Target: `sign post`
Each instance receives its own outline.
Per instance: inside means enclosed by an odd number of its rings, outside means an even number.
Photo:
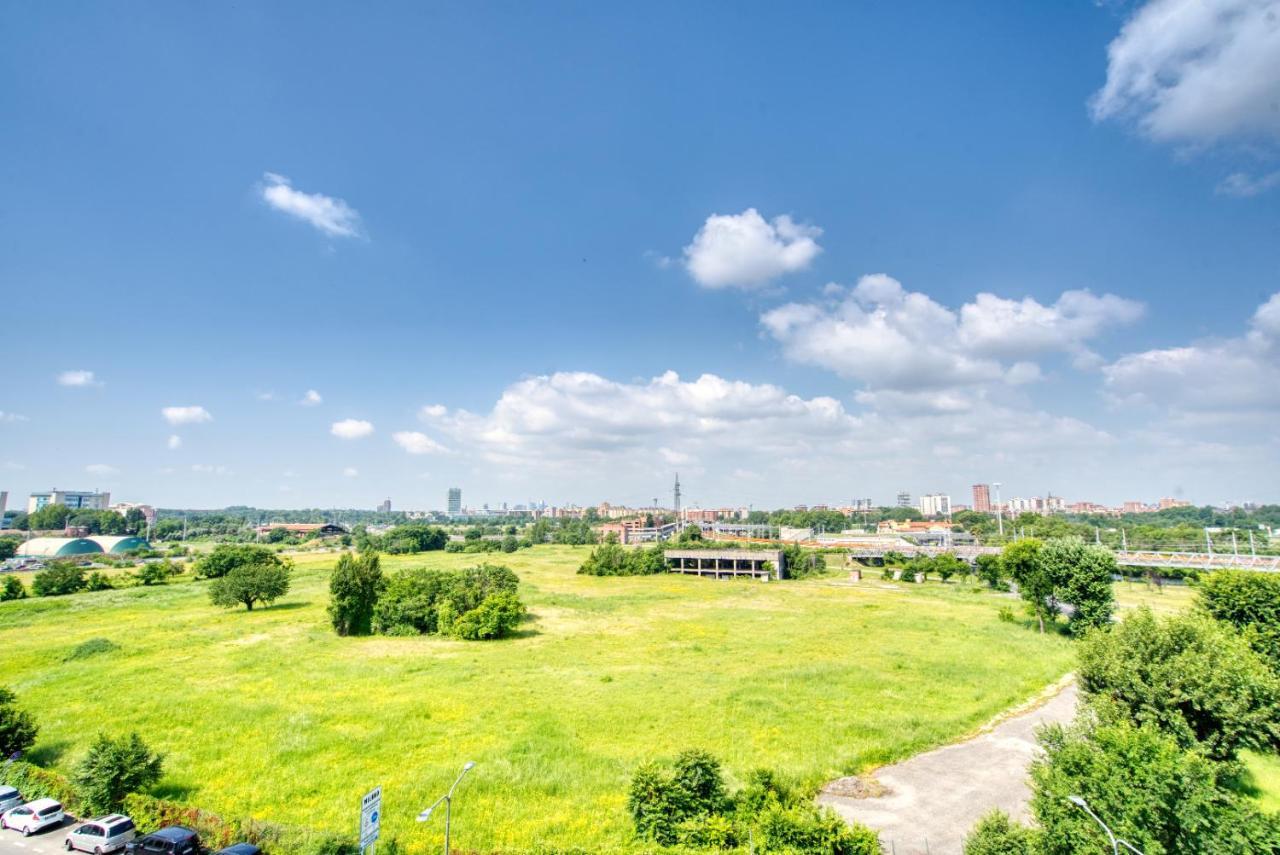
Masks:
[[[362,853],[374,846],[379,836],[380,828],[382,794],[380,785],[364,795],[361,804],[360,835],[360,848]]]

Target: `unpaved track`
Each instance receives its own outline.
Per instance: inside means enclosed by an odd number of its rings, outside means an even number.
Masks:
[[[823,793],[817,798],[848,820],[859,822],[878,832],[887,853],[899,855],[961,855],[963,839],[976,821],[993,808],[1000,808],[1016,818],[1026,819],[1030,792],[1027,780],[1028,766],[1038,750],[1034,732],[1041,724],[1069,722],[1075,715],[1077,688],[1072,682],[1041,705],[1008,718],[971,739],[930,751],[876,771],[873,777],[886,789],[883,795],[872,798],[850,798]]]

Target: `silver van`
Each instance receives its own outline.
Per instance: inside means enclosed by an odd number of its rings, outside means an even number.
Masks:
[[[69,852],[77,850],[102,855],[121,849],[136,836],[135,825],[129,817],[119,814],[112,814],[103,817],[89,820],[71,829],[64,840],[64,848]]]

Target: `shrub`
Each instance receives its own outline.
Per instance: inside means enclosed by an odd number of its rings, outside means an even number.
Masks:
[[[92,592],[95,591],[109,590],[113,588],[112,580],[105,574],[99,571],[94,571],[89,574],[85,580],[85,589]]]
[[[666,571],[666,565],[662,546],[630,548],[624,547],[611,538],[592,550],[578,570],[580,574],[603,576],[651,575]]]
[[[386,581],[380,567],[380,560],[376,553],[368,552],[355,556],[348,552],[339,558],[329,582],[330,600],[328,611],[333,626],[338,635],[367,635],[372,632],[374,610],[379,597],[386,586]]]
[[[1241,630],[1250,643],[1270,664],[1273,670],[1280,671],[1280,575],[1247,571],[1227,570],[1209,574],[1201,581],[1198,593],[1198,607],[1213,618],[1230,623]]]
[[[358,847],[352,839],[327,832],[265,823],[249,819],[227,819],[208,811],[133,792],[124,798],[124,813],[133,818],[141,833],[157,830],[162,827],[176,825],[192,829],[198,833],[205,848],[211,851],[239,842],[250,842],[275,855],[357,855]],[[381,841],[380,848],[391,849]]]
[[[876,834],[863,826],[850,826],[829,809],[816,807],[811,804],[803,803],[785,807],[775,803],[766,808],[758,818],[759,824],[758,850],[762,852],[793,853],[812,853],[816,855],[879,855],[882,851]]]
[[[182,573],[181,568],[167,560],[163,561],[143,563],[134,573],[134,578],[142,585],[147,586],[164,583],[170,577]]]
[[[76,565],[62,562],[54,562],[45,569],[35,574],[32,581],[32,589],[36,596],[56,596],[72,594],[83,590],[86,584],[84,569]]]
[[[236,566],[224,576],[216,578],[210,583],[209,595],[212,605],[230,608],[241,604],[250,612],[258,602],[267,606],[286,594],[290,586],[290,571],[287,562],[278,562]]]
[[[376,541],[377,547],[390,554],[406,554],[445,549],[449,537],[442,528],[418,524],[396,526]]]
[[[790,578],[799,579],[821,574],[826,568],[825,556],[821,552],[815,551],[806,551],[797,544],[789,544],[783,547],[785,570],[785,575]]]
[[[6,687],[0,686],[0,758],[7,758],[18,752],[26,751],[34,744],[38,729],[33,717],[27,712],[16,705],[16,695]]]
[[[68,662],[91,657],[100,654],[113,652],[120,649],[119,645],[108,639],[99,637],[87,640],[77,645],[64,657],[63,661]]]
[[[974,827],[964,841],[963,855],[1034,855],[1038,851],[1035,846],[1035,836],[1032,830],[1011,820],[1007,814],[997,809],[985,815]]]
[[[21,582],[16,576],[8,575],[0,586],[0,601],[7,601],[27,598],[27,593],[25,588]]]
[[[19,790],[28,801],[43,798],[52,798],[62,803],[68,812],[81,814],[79,799],[72,784],[63,776],[55,772],[41,768],[30,763],[18,760],[7,764],[4,783]]]
[[[121,808],[126,795],[140,790],[154,783],[161,777],[163,757],[151,751],[136,732],[116,741],[100,733],[75,772],[74,785],[87,812],[98,814],[113,812]]]
[[[286,568],[287,561],[268,548],[250,544],[222,544],[194,563],[194,573],[197,578],[222,578],[236,568],[257,565],[275,565]]]
[[[944,553],[935,557],[932,562],[933,569],[945,584],[953,575],[966,575],[968,571],[968,565],[952,553]]]
[[[1104,717],[1158,725],[1184,748],[1200,746],[1212,759],[1229,759],[1246,746],[1269,752],[1280,747],[1280,679],[1240,635],[1230,627],[1200,615],[1178,615],[1159,622],[1148,609],[1142,608],[1109,630],[1090,632],[1078,648],[1080,687]]]
[[[463,638],[489,638],[502,636],[487,634],[494,632],[508,633],[525,611],[516,596],[518,577],[506,567],[488,564],[456,571],[417,569],[401,571],[390,577],[374,609],[373,626],[375,631],[387,634],[404,634],[407,627],[420,634],[448,633]],[[511,594],[510,600],[501,598],[485,604],[490,598],[501,594]]]
[[[633,776],[628,799],[628,809],[632,816],[638,835],[664,845],[672,845],[678,842],[678,830],[682,823],[722,812],[728,803],[719,762],[707,752],[699,750],[685,750],[669,765],[652,762],[640,766]]]
[[[19,540],[13,537],[0,537],[0,561],[12,558],[16,553],[17,549],[20,544]]]
[[[991,589],[1007,589],[1007,585],[1004,580],[1005,576],[1000,556],[995,554],[979,554],[976,559],[976,571],[979,579],[987,584]]]
[[[447,632],[457,638],[467,640],[482,640],[504,638],[511,634],[525,614],[525,608],[514,593],[504,591],[487,596],[479,606],[464,613],[453,620]],[[446,599],[445,603],[452,609],[452,603]]]

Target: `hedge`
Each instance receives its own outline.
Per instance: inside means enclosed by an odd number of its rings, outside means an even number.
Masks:
[[[254,843],[273,855],[356,855],[360,849],[353,839],[333,833],[261,822],[250,819],[226,819],[211,812],[142,794],[126,795],[123,811],[132,818],[140,831],[149,832],[165,826],[178,825],[198,832],[203,845],[210,850],[217,850],[238,842]]]

